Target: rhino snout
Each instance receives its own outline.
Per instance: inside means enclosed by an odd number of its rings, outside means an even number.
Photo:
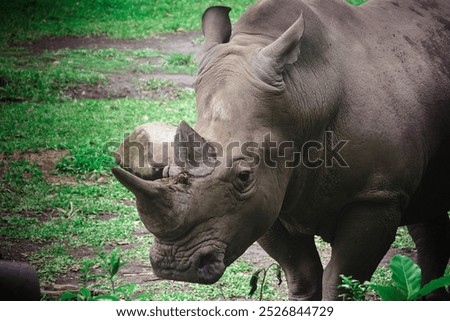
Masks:
[[[187,262],[179,261],[175,258],[170,258],[162,256],[153,247],[152,249],[150,259],[154,273],[159,277],[166,279],[203,284],[212,284],[218,281],[223,274],[226,268],[224,261],[224,255],[216,250],[202,250],[191,256]]]

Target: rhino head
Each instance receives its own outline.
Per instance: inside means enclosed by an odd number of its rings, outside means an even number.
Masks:
[[[237,152],[231,164],[221,163],[216,159],[214,148],[193,129],[183,121],[178,127],[173,150],[180,150],[179,155],[175,155],[175,161],[164,169],[163,178],[152,181],[143,179],[131,172],[119,167],[112,169],[117,179],[135,195],[138,213],[145,226],[156,238],[151,250],[150,258],[155,274],[163,278],[208,284],[216,282],[224,272],[225,268],[237,258],[272,225],[277,216],[283,191],[272,191],[277,182],[275,177],[270,178],[269,173],[264,173],[265,167],[254,165],[255,159],[245,158]],[[207,154],[203,155],[196,149],[207,150]],[[259,179],[269,174],[269,178]]]
[[[261,141],[260,137],[269,132],[276,138],[282,139],[282,134],[272,129],[273,123],[278,121],[271,115],[273,102],[283,103],[282,89],[278,88],[283,65],[292,62],[291,56],[296,53],[304,22],[299,20],[277,40],[266,46],[255,44],[249,48],[237,44],[228,44],[231,28],[228,13],[229,9],[224,7],[212,7],[206,11],[203,17],[203,29],[206,51],[200,69],[196,91],[198,118],[195,130],[183,121],[177,128],[173,144],[173,161],[164,167],[162,178],[154,180],[144,179],[129,170],[118,167],[113,169],[113,175],[135,195],[138,213],[145,226],[156,237],[149,254],[154,273],[162,278],[208,284],[216,282],[228,266],[269,229],[278,217],[289,180],[289,170],[281,167],[264,166],[261,161],[267,154],[264,144],[253,145],[252,153],[247,153],[241,148],[224,148],[230,146]],[[253,73],[245,83],[238,82],[238,77],[248,77],[247,73]]]

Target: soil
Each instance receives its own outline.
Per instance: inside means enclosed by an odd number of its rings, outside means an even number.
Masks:
[[[202,33],[196,32],[176,32],[178,33],[160,35],[151,37],[144,39],[112,39],[105,36],[91,36],[77,37],[73,36],[61,37],[44,37],[35,41],[19,44],[34,54],[40,54],[47,50],[73,49],[82,48],[96,49],[111,48],[123,50],[153,49],[159,51],[171,53],[177,52],[185,54],[190,53],[198,53],[200,50],[200,46],[196,44],[196,39],[200,37]]]
[[[35,163],[39,166],[42,172],[43,177],[51,184],[62,183],[76,183],[72,176],[59,175],[55,174],[56,165],[64,156],[68,155],[69,152],[65,150],[55,150],[45,149],[36,153],[32,152],[20,152],[16,151],[11,155],[7,155],[0,153],[0,179],[8,167],[9,161],[25,160],[32,164]]]
[[[168,34],[141,39],[112,39],[105,36],[65,37],[45,37],[35,41],[18,44],[27,49],[33,54],[40,54],[48,50],[73,49],[81,48],[90,49],[95,49],[112,48],[122,50],[152,49],[166,53],[172,53],[176,52],[184,54],[192,54],[197,57],[201,50],[201,45],[197,44],[196,39],[202,35],[198,32],[180,32],[172,34]],[[148,80],[152,78],[169,80],[177,86],[181,88],[192,88],[195,81],[195,77],[190,75],[180,74],[167,74],[157,72],[150,74],[138,73],[116,74],[107,74],[108,84],[104,86],[99,84],[95,85],[90,85],[84,84],[67,90],[66,96],[79,99],[87,98],[92,99],[137,98],[157,99],[160,98],[167,99],[176,98],[177,94],[175,89],[171,86],[167,86],[157,90],[146,90],[143,85]],[[146,58],[137,61],[143,63],[158,63],[158,58]]]
[[[178,97],[179,92],[179,88],[193,88],[195,81],[195,76],[180,74],[171,74],[155,73],[151,74],[135,73],[129,73],[127,74],[106,74],[108,81],[107,85],[98,84],[94,85],[82,84],[67,90],[65,95],[74,99],[106,99],[127,98],[148,99],[152,100],[161,99],[174,99]],[[145,89],[145,83],[151,79],[159,79],[168,80],[172,82],[157,89]],[[175,85],[174,87],[171,83]]]
[[[200,33],[182,33],[170,34],[138,40],[128,40],[110,39],[104,36],[96,37],[64,37],[58,38],[48,37],[32,42],[26,43],[25,47],[35,54],[39,54],[46,50],[54,50],[68,48],[101,48],[134,49],[150,48],[165,52],[177,52],[199,54],[200,46],[195,43],[195,39],[199,37]],[[181,88],[193,88],[195,77],[182,74],[166,74],[159,72],[152,74],[131,73],[127,74],[108,74],[109,84],[105,86],[98,85],[94,86],[86,85],[81,85],[69,90],[66,94],[73,98],[92,98],[96,99],[129,97],[154,99],[160,97],[169,98],[176,95],[176,90],[172,87],[163,88],[158,91],[144,91],[140,85],[150,78],[167,79],[173,82]],[[27,152],[23,153],[16,152],[12,155],[6,155],[0,154],[0,179],[8,165],[8,161],[22,159],[37,163],[41,168],[45,179],[51,184],[60,183],[74,183],[74,179],[70,177],[54,175],[53,172],[58,161],[69,152],[62,150],[43,150],[38,153]],[[28,257],[47,244],[33,242],[29,240],[12,240],[0,235],[1,251],[4,260],[27,261]],[[67,290],[77,290],[80,286],[80,278],[79,267],[75,266],[65,273],[59,276],[54,284],[42,284],[42,293],[51,299],[56,298]],[[130,262],[119,271],[124,282],[142,284],[148,282],[158,282],[158,278],[154,275],[147,257],[138,262]],[[240,259],[250,263],[256,268],[267,268],[273,261],[256,242],[243,255]],[[72,255],[77,258],[90,257],[95,255],[94,250],[84,246],[73,251]],[[392,256],[405,250],[391,249],[381,263],[381,265],[387,265]],[[319,252],[324,264],[328,262],[331,255],[331,250],[327,248]],[[40,221],[47,219],[54,214],[50,212],[39,216]],[[141,235],[147,232],[137,228],[136,235]],[[131,248],[132,244],[122,244],[122,248]],[[102,216],[102,219],[110,219],[115,216]],[[286,294],[286,285],[279,290]],[[31,214],[25,212],[18,215],[28,216]],[[8,213],[0,213],[1,216]]]

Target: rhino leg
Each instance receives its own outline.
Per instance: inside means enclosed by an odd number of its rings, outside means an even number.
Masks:
[[[278,219],[268,232],[262,237],[258,241],[262,248],[274,259],[279,263],[285,273],[288,284],[290,300],[321,300],[322,294],[322,280],[323,268],[314,241],[314,237],[309,235],[290,235],[288,231],[284,228]]]
[[[386,253],[395,238],[397,228],[399,224],[401,215],[397,207],[388,206],[381,204],[364,203],[366,204],[356,205],[340,215],[339,220],[334,237],[331,243],[332,249],[332,255],[329,264],[325,267],[323,282],[323,300],[337,300],[339,295],[337,286],[341,284],[340,274],[353,277],[353,278],[362,282],[370,280],[371,276]]]
[[[439,216],[423,223],[408,226],[409,232],[415,242],[418,253],[418,263],[422,271],[422,281],[424,285],[433,279],[441,277],[444,273],[450,256],[450,222],[448,214],[444,212]],[[443,287],[429,295],[426,299],[431,300],[449,300],[450,296]]]

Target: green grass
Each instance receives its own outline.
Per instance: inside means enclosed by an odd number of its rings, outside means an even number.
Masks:
[[[101,170],[111,165],[111,154],[107,154],[113,147],[117,147],[124,135],[143,122],[162,121],[176,125],[182,118],[192,124],[195,120],[195,108],[193,92],[185,92],[176,100],[156,101],[132,99],[67,101],[60,103],[37,104],[23,103],[8,104],[0,109],[0,152],[9,153],[19,150],[23,151],[37,148],[54,149],[66,149],[72,152],[71,164],[85,171]],[[69,164],[66,162],[60,166],[61,170],[71,171]]]
[[[53,56],[46,54],[39,57],[0,57],[0,80],[2,84],[0,87],[0,101],[32,101],[37,102],[54,100],[62,96],[68,88],[82,83],[91,85],[106,82],[105,76],[95,72],[73,66],[67,66],[67,61],[60,62],[57,57],[59,53],[55,53]]]
[[[250,299],[249,294],[250,287],[249,284],[250,276],[256,269],[243,260],[239,260],[229,266],[220,280],[215,285],[204,285],[165,281],[146,288],[152,295],[152,300],[165,301],[186,301],[223,300]],[[286,298],[279,293],[283,291],[283,285],[278,286],[275,276],[269,275],[266,286],[264,290],[263,300],[282,300]],[[252,298],[254,301],[256,298]]]
[[[164,70],[169,73],[178,73],[191,74],[189,75],[195,74],[198,66],[192,54],[173,53],[167,57],[163,63]]]
[[[17,0],[13,1],[1,0],[0,5],[2,9],[0,13],[0,48],[5,47],[8,42],[17,42],[36,39],[45,36],[60,36],[73,35],[77,36],[90,35],[104,35],[117,38],[142,38],[156,33],[173,32],[180,30],[200,30],[200,19],[205,9],[213,5],[224,5],[232,8],[230,15],[232,22],[236,20],[254,0],[204,0],[200,1],[180,0],[161,0],[157,1],[141,0],[61,0],[57,1],[45,0]],[[350,4],[359,5],[368,0],[347,0]]]
[[[414,249],[415,245],[411,237],[408,232],[407,228],[404,226],[398,228],[397,232],[396,237],[391,247],[396,248],[405,248]]]
[[[169,32],[174,32],[178,30],[199,30],[201,17],[205,9],[212,5],[226,5],[232,7],[231,17],[234,21],[239,17],[248,5],[252,4],[254,0],[230,0],[226,1],[208,0],[199,1],[181,0],[174,1],[170,0],[150,1],[146,0],[62,0],[58,1],[42,0],[29,1],[25,0],[8,1],[1,0],[0,20],[3,22],[0,26],[0,38],[4,41],[17,41],[35,39],[43,36],[84,35],[100,35],[105,34],[111,37],[120,38],[142,38],[154,33]]]
[[[128,205],[133,198],[109,173],[114,163],[111,152],[119,145],[125,134],[144,122],[161,121],[176,124],[183,118],[192,124],[195,120],[195,107],[193,92],[179,89],[167,81],[149,81],[146,85],[158,90],[169,85],[178,94],[170,99],[141,100],[137,99],[123,99],[77,100],[66,96],[66,91],[79,85],[107,85],[109,73],[130,73],[138,71],[194,74],[197,66],[191,55],[168,54],[150,49],[130,50],[104,49],[69,49],[49,51],[36,55],[17,48],[3,47],[0,53],[0,99],[3,103],[0,110],[0,152],[3,156],[0,162],[0,213],[0,238],[7,240],[3,245],[13,249],[15,241],[26,241],[36,244],[38,250],[26,254],[30,262],[37,266],[42,284],[51,284],[59,276],[82,265],[86,257],[80,257],[76,250],[84,247],[91,256],[96,248],[121,244],[137,244],[130,252],[148,259],[148,245],[153,241],[151,236],[144,237],[134,235],[134,230],[141,225],[134,206]],[[46,34],[70,34],[69,25],[74,28],[96,27],[85,23],[84,19],[91,14],[98,15],[99,7],[91,6],[92,2],[79,2],[87,11],[73,26],[69,20],[58,21],[49,18],[69,1],[52,4],[52,9],[48,11],[44,2],[35,1],[24,12],[4,19],[0,28],[2,37],[9,27],[15,29],[14,40],[32,39]],[[12,153],[25,152],[45,153],[48,149],[65,150],[70,152],[56,163],[56,168],[51,172],[44,173],[39,164],[18,158]],[[4,4],[5,10],[25,8],[25,1]],[[46,21],[37,26],[38,20],[21,20],[28,14],[34,17],[45,16]],[[49,183],[48,175],[59,177],[60,183]],[[54,26],[68,23],[63,27],[52,33]],[[132,9],[136,2],[129,1],[124,4]],[[127,30],[121,24],[114,23],[118,30]],[[17,29],[13,23],[8,25],[12,20],[22,25]],[[0,15],[4,15],[8,11],[2,10]],[[82,33],[87,29],[77,29]]]
[[[170,54],[149,50],[88,49],[87,49],[61,50],[46,52],[40,55],[31,56],[27,55],[11,55],[0,57],[0,101],[10,101],[15,102],[19,101],[45,102],[62,100],[67,99],[66,94],[67,90],[81,84],[95,85],[99,84],[106,85],[108,82],[107,73],[119,73],[140,72],[149,73],[153,72],[180,73],[191,75],[196,74],[197,64],[192,56],[178,53]],[[153,64],[140,61],[144,58],[160,58],[162,62]]]

